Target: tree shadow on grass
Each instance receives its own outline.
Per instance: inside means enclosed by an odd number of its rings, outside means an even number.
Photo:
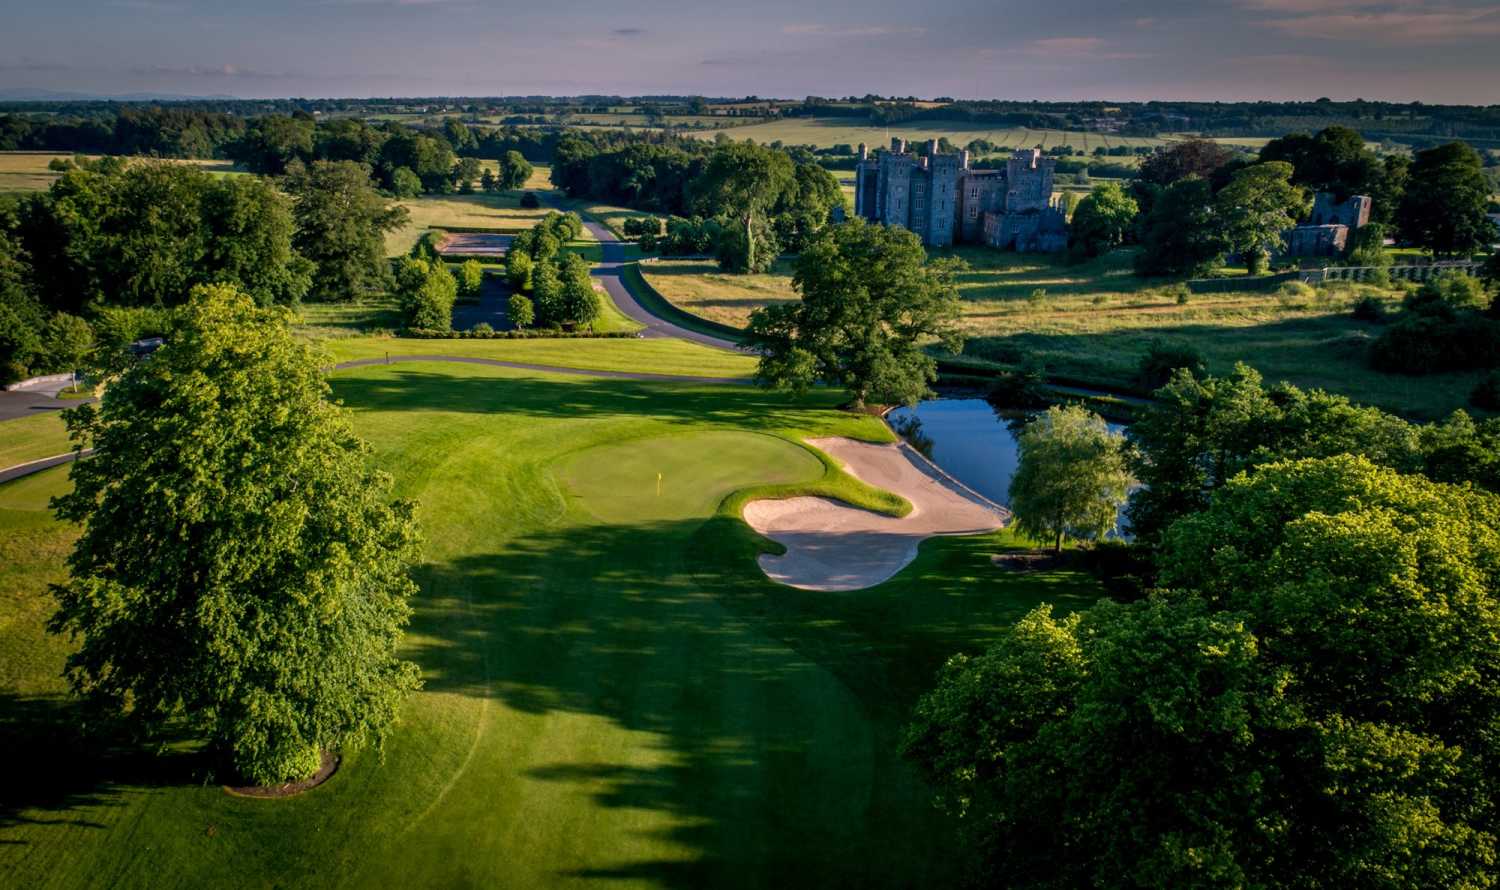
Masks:
[[[581,788],[600,807],[670,814],[672,828],[652,830],[653,836],[694,852],[691,861],[651,858],[563,872],[571,877],[649,880],[663,886],[930,886],[952,883],[952,826],[929,806],[929,793],[898,755],[900,733],[916,697],[930,687],[937,667],[956,651],[980,649],[996,630],[1041,601],[1058,601],[1064,610],[1091,602],[1098,589],[1072,573],[997,579],[988,556],[1001,547],[997,538],[930,540],[910,572],[873,590],[833,593],[795,590],[766,581],[753,561],[762,543],[742,522],[720,519],[559,527],[514,538],[495,551],[424,568],[412,631],[412,651],[431,691],[493,697],[526,714],[585,713],[661,740],[655,763],[560,759],[526,767],[529,779]]]
[[[758,429],[794,428],[806,421],[807,408],[834,407],[843,395],[819,390],[800,397],[743,386],[625,380],[516,371],[508,376],[464,376],[412,369],[410,365],[361,367],[359,375],[341,375],[331,380],[335,397],[354,409],[380,411],[441,411],[506,414],[547,418],[582,416],[599,419],[639,416],[693,424],[712,423]]]
[[[180,744],[161,754],[106,728],[87,733],[86,707],[76,699],[58,695],[28,696],[0,692],[0,845],[25,845],[26,827],[59,824],[100,829],[107,827],[79,813],[91,808],[123,806],[125,797],[147,789],[198,784],[211,777],[208,758]]]

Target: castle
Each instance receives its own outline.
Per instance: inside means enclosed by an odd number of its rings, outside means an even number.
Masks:
[[[1349,246],[1350,235],[1369,223],[1372,203],[1370,196],[1355,195],[1338,202],[1332,193],[1317,192],[1312,211],[1308,220],[1285,233],[1286,255],[1293,257],[1330,257],[1342,255]]]
[[[971,170],[968,152],[939,153],[937,140],[930,140],[925,157],[907,151],[906,141],[894,137],[889,151],[871,155],[862,143],[856,168],[855,214],[872,222],[901,226],[917,234],[926,246],[945,247],[958,243],[974,243],[1025,251],[1053,252],[1065,249],[1067,241],[1066,219],[1052,199],[1055,162],[1034,149],[1014,151],[1003,170]]]

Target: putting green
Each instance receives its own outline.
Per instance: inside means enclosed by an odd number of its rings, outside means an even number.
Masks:
[[[556,470],[559,479],[591,515],[610,523],[671,520],[710,516],[728,494],[753,485],[809,482],[824,475],[823,464],[805,448],[775,436],[733,431],[709,431],[642,439],[589,448],[566,457]]]

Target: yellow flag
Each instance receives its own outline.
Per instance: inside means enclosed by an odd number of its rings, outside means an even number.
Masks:
[[[662,473],[658,472],[657,477],[657,496],[659,497],[661,493]]]

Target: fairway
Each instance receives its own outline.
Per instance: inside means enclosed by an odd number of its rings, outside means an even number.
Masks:
[[[72,531],[39,508],[67,484],[62,470],[0,487],[0,738],[6,793],[0,812],[0,886],[28,887],[698,887],[946,886],[954,881],[954,827],[929,807],[930,795],[895,752],[910,706],[951,653],[973,649],[1040,601],[1069,610],[1092,603],[1100,588],[1073,572],[997,573],[989,557],[1014,544],[1005,534],[928,541],[913,564],[886,585],[847,594],[795,590],[766,581],[755,561],[765,544],[720,505],[721,492],[771,485],[778,495],[821,494],[874,503],[879,499],[796,442],[815,435],[889,442],[890,432],[875,418],[830,410],[842,396],[828,391],[799,399],[744,387],[648,383],[433,363],[362,367],[333,374],[333,385],[402,497],[415,499],[426,547],[406,653],[422,667],[425,688],[408,703],[383,753],[354,753],[329,783],[289,801],[247,800],[224,795],[186,748],[159,757],[127,747],[109,753],[80,740],[66,722],[73,712],[59,674],[69,644],[42,631]],[[654,509],[632,494],[664,473],[663,498]]]
[[[774,436],[738,432],[718,431],[644,439],[586,449],[561,462],[559,474],[570,494],[578,498],[590,514],[609,523],[673,520],[710,515],[727,495],[745,486],[747,478],[766,485],[814,481],[823,475],[823,464],[806,449]]]

